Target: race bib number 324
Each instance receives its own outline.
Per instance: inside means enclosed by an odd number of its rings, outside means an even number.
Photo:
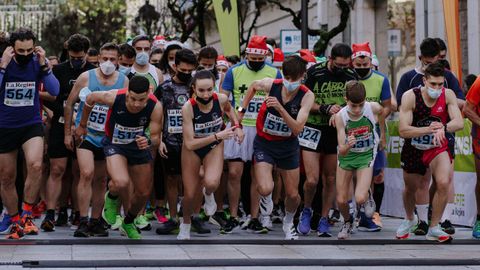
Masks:
[[[5,85],[4,100],[4,104],[8,106],[14,107],[18,107],[33,106],[35,97],[35,82],[7,82]]]
[[[298,137],[299,141],[299,144],[304,147],[311,149],[316,150],[321,137],[321,131],[307,126],[305,126],[302,132]]]

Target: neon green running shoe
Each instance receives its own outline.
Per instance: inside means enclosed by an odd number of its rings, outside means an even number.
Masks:
[[[126,224],[123,221],[122,224],[120,228],[119,229],[122,235],[126,236],[130,239],[139,239],[143,238],[141,236],[140,230],[136,227],[134,223]]]
[[[106,222],[110,225],[111,225],[115,224],[116,220],[116,216],[119,215],[118,210],[120,204],[120,200],[118,198],[116,199],[112,199],[108,197],[109,192],[107,191],[105,194],[105,200],[104,207],[102,212],[102,216]]]
[[[137,228],[143,231],[149,231],[153,228],[152,227],[150,223],[144,215],[139,215],[138,217],[134,219],[134,223]]]

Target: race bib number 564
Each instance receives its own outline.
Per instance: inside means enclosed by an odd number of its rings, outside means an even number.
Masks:
[[[19,107],[32,106],[34,105],[35,91],[35,82],[7,82],[5,86],[4,99],[4,104],[8,106],[15,107]]]

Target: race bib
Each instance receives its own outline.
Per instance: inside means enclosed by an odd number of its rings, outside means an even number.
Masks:
[[[195,123],[194,128],[194,136],[198,138],[199,137],[206,137],[212,135],[220,130],[223,124],[223,119],[220,117],[212,121],[204,123]]]
[[[18,107],[33,106],[34,104],[35,92],[35,82],[7,82],[5,85],[5,89],[4,104],[8,106],[14,107]]]
[[[373,149],[374,145],[373,136],[374,135],[370,133],[369,135],[364,136],[360,136],[356,137],[356,142],[354,146],[349,150],[352,152],[359,153],[363,153]]]
[[[270,113],[267,113],[267,115],[265,119],[263,131],[268,134],[277,136],[286,137],[290,137],[292,133],[290,128],[287,125],[282,117],[279,117],[274,115]]]
[[[247,108],[243,118],[244,119],[256,120],[258,116],[258,112],[259,112],[262,105],[265,99],[265,97],[263,96],[254,96],[250,102]],[[240,102],[240,104],[243,104],[244,95],[243,97],[242,95]]]
[[[107,116],[107,111],[108,113],[109,108],[108,106],[100,105],[96,104],[92,110],[90,114],[87,126],[90,129],[96,130],[94,131],[104,132],[105,128],[105,124]]]
[[[411,143],[411,145],[420,150],[426,150],[431,149],[436,147],[434,144],[434,138],[433,134],[427,134],[429,135],[419,136],[421,137],[412,138]]]
[[[112,143],[115,144],[129,144],[135,141],[137,135],[140,136],[143,134],[143,128],[142,126],[136,127],[125,127],[121,125],[117,124],[115,124],[112,139]]]
[[[304,128],[302,132],[298,137],[299,141],[299,144],[304,147],[311,149],[316,150],[321,137],[321,131],[310,127],[304,126]]]
[[[182,114],[181,110],[173,109],[169,109],[171,110],[167,110],[168,132],[168,133],[173,134],[175,134],[182,133],[182,122],[183,124],[182,118]]]

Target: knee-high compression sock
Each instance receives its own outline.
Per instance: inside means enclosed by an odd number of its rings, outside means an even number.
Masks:
[[[376,205],[376,212],[380,213],[380,210],[383,198],[384,192],[384,184],[383,182],[379,184],[374,184],[373,197],[374,200]]]

